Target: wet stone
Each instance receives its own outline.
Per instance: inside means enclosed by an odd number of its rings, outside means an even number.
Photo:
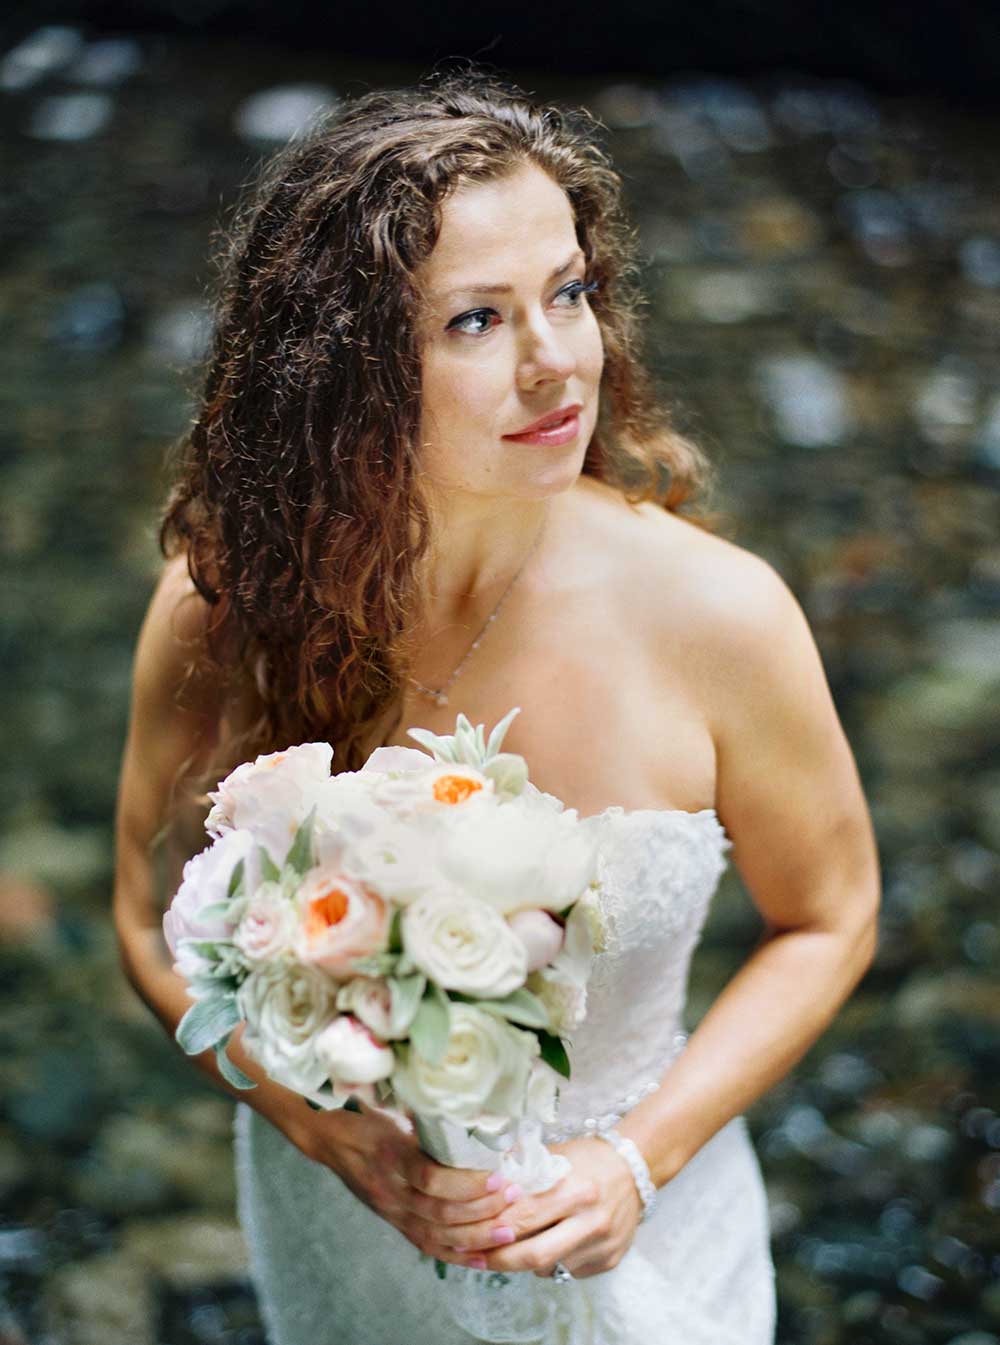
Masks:
[[[41,100],[32,111],[26,126],[27,133],[36,139],[58,141],[73,141],[86,140],[102,131],[110,121],[113,111],[113,102],[107,95],[96,93],[74,93],[47,97]]]

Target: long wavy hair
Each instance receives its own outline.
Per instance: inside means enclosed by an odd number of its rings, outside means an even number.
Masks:
[[[714,472],[704,452],[674,429],[641,359],[636,235],[623,207],[622,184],[601,144],[603,127],[587,110],[537,104],[514,85],[474,68],[429,78],[416,87],[370,91],[319,122],[274,158],[236,212],[223,254],[213,344],[196,416],[180,443],[177,470],[160,522],[160,546],[167,558],[184,551],[194,585],[213,608],[208,657],[225,685],[251,690],[256,710],[233,752],[240,759],[309,739],[335,744],[334,770],[356,769],[371,745],[391,735],[400,714],[402,688],[414,657],[413,628],[422,609],[421,562],[431,543],[430,509],[421,484],[417,267],[429,256],[439,233],[442,205],[458,185],[500,179],[529,160],[565,190],[572,208],[604,346],[599,418],[582,470],[618,488],[630,502],[654,501],[713,531],[721,517],[694,508]]]

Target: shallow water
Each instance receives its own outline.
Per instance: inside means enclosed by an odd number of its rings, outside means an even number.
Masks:
[[[998,992],[1000,577],[997,488],[1000,471],[1000,213],[993,123],[937,104],[884,100],[857,87],[789,77],[761,82],[531,80],[537,92],[585,103],[606,120],[640,229],[650,310],[649,352],[680,419],[720,464],[717,503],[738,518],[738,540],[781,570],[809,616],[871,803],[884,865],[883,930],[876,964],[821,1042],[748,1116],[768,1180],[781,1306],[779,1341],[797,1345],[987,1345],[1000,1339],[1000,996]],[[234,1220],[229,1151],[231,1110],[172,1049],[118,972],[108,913],[110,825],[135,637],[157,565],[152,522],[164,482],[163,451],[188,418],[187,372],[205,342],[210,229],[269,143],[317,100],[420,73],[151,37],[104,50],[71,35],[41,40],[32,78],[12,88],[9,62],[0,109],[9,164],[0,210],[4,272],[0,382],[0,537],[9,577],[1,625],[8,769],[0,780],[0,912],[3,1012],[0,1029],[0,1336],[15,1342],[253,1342],[262,1339]],[[727,876],[694,965],[691,1027],[755,942],[759,921],[734,875]]]

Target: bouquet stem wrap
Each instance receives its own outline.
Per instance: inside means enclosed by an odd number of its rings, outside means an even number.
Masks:
[[[444,1306],[454,1322],[481,1342],[541,1342],[547,1340],[552,1306],[542,1287],[542,1281],[531,1272],[504,1273],[448,1264],[442,1286]],[[508,1181],[517,1182],[528,1195],[548,1190],[572,1169],[566,1156],[552,1153],[542,1141],[542,1123],[531,1117],[520,1118],[498,1136],[477,1134],[445,1118],[413,1114],[414,1129],[423,1150],[442,1165],[502,1172]]]

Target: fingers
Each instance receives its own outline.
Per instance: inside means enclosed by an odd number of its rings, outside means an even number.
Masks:
[[[500,1215],[523,1195],[520,1188],[514,1184],[476,1200],[464,1201],[439,1200],[434,1197],[411,1191],[407,1205],[413,1212],[430,1223],[444,1227],[461,1226],[479,1223]]]
[[[485,1261],[485,1269],[507,1272],[520,1271],[532,1271],[539,1276],[549,1276],[558,1260],[575,1263],[568,1266],[576,1276],[582,1258],[593,1255],[592,1248],[584,1246],[585,1222],[578,1218],[570,1218],[561,1220],[535,1235],[492,1250],[485,1249],[475,1253]]]

